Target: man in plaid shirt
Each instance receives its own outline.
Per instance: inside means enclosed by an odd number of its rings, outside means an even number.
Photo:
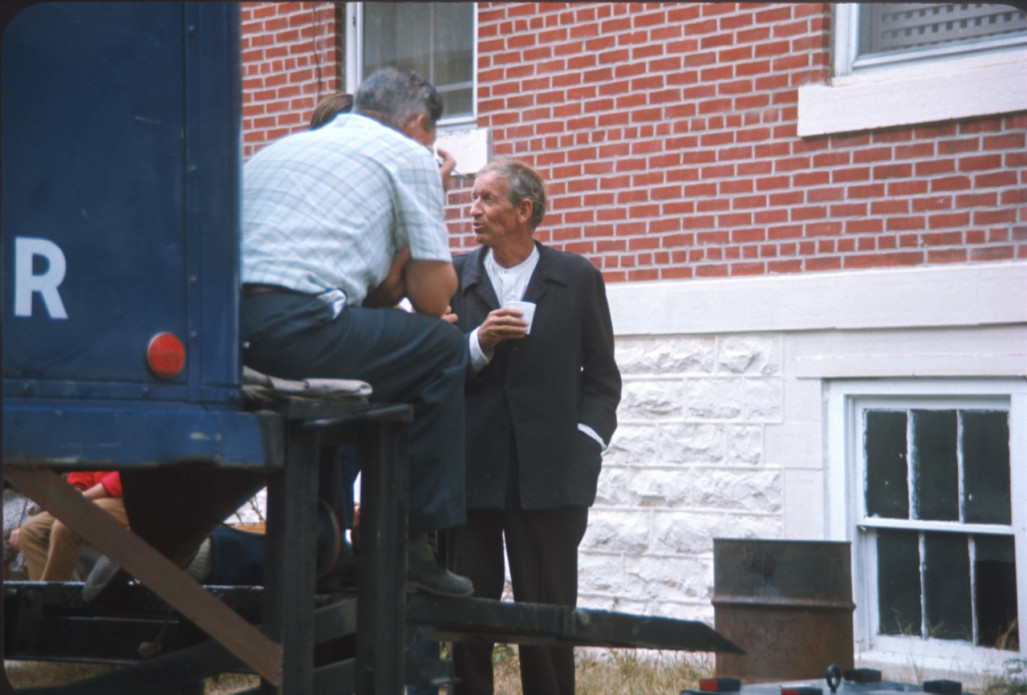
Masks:
[[[450,323],[441,319],[456,286],[443,213],[443,192],[439,169],[430,149],[442,108],[441,98],[432,86],[414,73],[385,67],[367,78],[355,94],[353,113],[339,115],[321,128],[289,135],[255,154],[244,168],[242,255],[244,362],[253,369],[282,378],[348,378],[368,381],[374,389],[372,400],[413,403],[415,416],[410,431],[410,530],[408,582],[413,586],[440,595],[470,595],[471,582],[440,567],[426,540],[426,532],[450,527],[464,521],[464,372],[467,358],[466,340]],[[414,312],[393,308],[405,296]]]

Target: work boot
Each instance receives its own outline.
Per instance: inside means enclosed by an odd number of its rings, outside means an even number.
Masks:
[[[453,597],[467,597],[473,594],[474,588],[470,579],[454,574],[440,565],[424,533],[410,535],[407,546],[408,563],[407,576],[408,586],[434,595]]]

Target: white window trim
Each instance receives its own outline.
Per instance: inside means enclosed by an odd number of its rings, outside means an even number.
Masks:
[[[1018,622],[1020,629],[1020,658],[1027,656],[1027,546],[1027,444],[1027,381],[1020,379],[891,379],[887,380],[838,380],[825,382],[825,420],[827,428],[827,539],[852,542],[853,589],[856,606],[853,622],[856,651],[859,663],[907,665],[912,661],[920,666],[983,673],[997,669],[1013,654],[1007,651],[978,647],[959,641],[875,635],[876,606],[872,605],[875,594],[869,585],[875,569],[862,563],[865,557],[871,565],[873,559],[868,549],[857,547],[860,540],[856,533],[862,492],[858,479],[861,434],[858,430],[857,406],[870,398],[905,404],[918,399],[947,400],[976,398],[993,403],[999,399],[1009,404],[1012,528],[1016,543]]]
[[[474,174],[491,159],[492,144],[490,128],[477,128],[477,68],[478,61],[477,20],[473,26],[472,49],[473,78],[472,96],[472,115],[453,118],[443,117],[438,126],[436,146],[445,149],[453,155],[457,162],[457,171],[466,175]],[[345,77],[346,91],[354,94],[359,84],[363,40],[361,31],[364,3],[359,2],[346,3],[345,66]]]
[[[1022,45],[995,49],[972,55],[944,56],[856,71],[851,70],[856,40],[856,3],[838,3],[833,6],[834,76],[827,84],[812,84],[798,87],[798,136],[805,137],[991,115],[1027,109],[1027,48]]]
[[[345,7],[345,88],[348,93],[354,94],[360,82],[361,57],[363,50],[362,32],[358,29],[362,26],[363,8],[363,3],[357,2],[346,2]]]

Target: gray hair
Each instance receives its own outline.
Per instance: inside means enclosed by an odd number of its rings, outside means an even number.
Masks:
[[[533,231],[540,225],[547,209],[547,200],[544,181],[539,173],[529,166],[519,161],[510,159],[503,159],[491,162],[478,171],[477,176],[481,176],[486,173],[493,172],[505,179],[507,183],[507,196],[514,207],[518,206],[522,200],[529,199],[532,203],[532,213],[529,223]]]
[[[443,111],[443,103],[442,98],[433,86],[414,72],[387,66],[379,69],[363,80],[356,91],[353,108],[355,112],[373,115],[386,124],[398,130],[403,130],[409,121],[422,113],[426,116],[429,127],[434,128]]]

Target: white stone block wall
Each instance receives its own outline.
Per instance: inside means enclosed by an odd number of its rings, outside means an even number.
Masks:
[[[580,553],[579,593],[582,606],[712,621],[713,537],[781,537],[782,471],[765,463],[766,426],[780,424],[784,407],[782,383],[782,338],[771,335],[739,335],[720,337],[658,336],[617,338],[616,352],[624,383],[618,429],[605,455],[597,500],[590,513],[590,523]]]

